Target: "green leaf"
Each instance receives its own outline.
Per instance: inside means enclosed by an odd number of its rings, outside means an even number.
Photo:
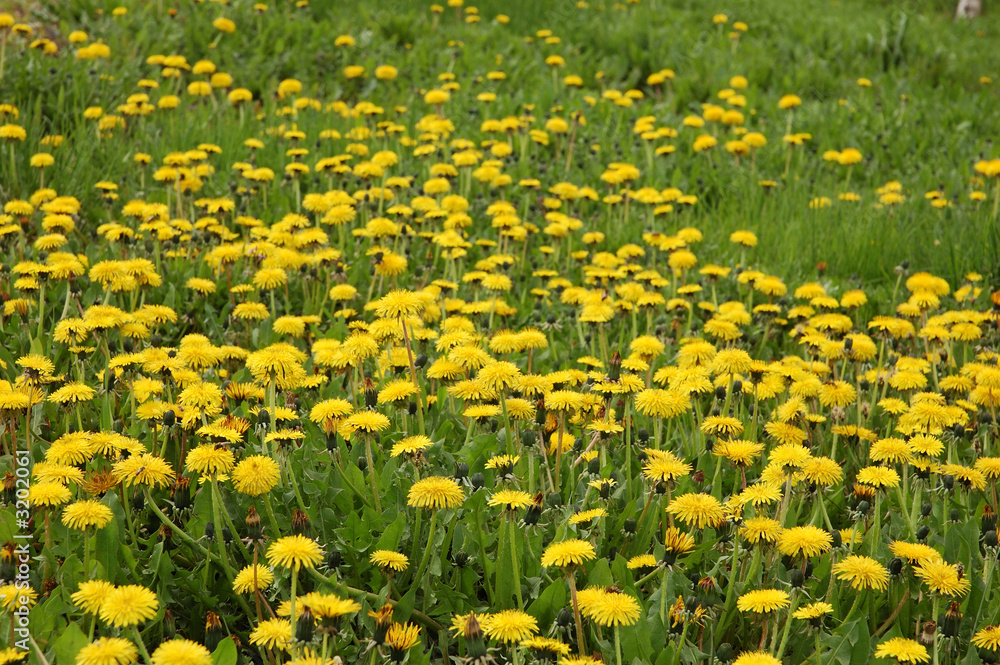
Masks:
[[[416,591],[419,585],[415,585],[394,605],[393,620],[401,623],[407,621],[410,617],[413,611],[415,605]]]
[[[232,637],[227,637],[221,641],[215,650],[212,654],[212,661],[213,665],[236,665],[237,661],[237,651],[235,643]]]
[[[540,626],[547,626],[551,624],[559,610],[566,606],[568,593],[566,587],[566,581],[558,579],[545,588],[534,602],[526,608],[526,612],[536,618]]]
[[[87,637],[75,622],[69,624],[64,628],[59,636],[53,643],[53,652],[54,660],[50,665],[70,665],[75,662],[76,656],[80,649],[88,643]]]

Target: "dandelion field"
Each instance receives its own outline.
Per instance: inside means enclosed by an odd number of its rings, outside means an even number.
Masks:
[[[1000,306],[1000,170],[996,17],[953,23],[943,3],[912,8],[860,2],[746,3],[483,3],[200,2],[70,0],[28,4],[0,14],[0,389],[0,664],[187,665],[382,663],[731,664],[994,663],[1000,658],[997,511]]]

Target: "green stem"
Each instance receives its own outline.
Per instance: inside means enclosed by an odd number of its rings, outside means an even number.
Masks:
[[[433,511],[429,526],[428,542],[426,547],[416,574],[413,579],[413,584],[421,585],[424,574],[427,569],[430,560],[430,556],[433,549],[433,544],[437,523],[438,511]],[[424,587],[425,595],[429,594],[429,584]]]
[[[382,511],[381,506],[378,485],[372,453],[370,436],[365,436],[366,457],[368,465],[369,477],[373,493],[374,502],[376,511],[381,515]]]
[[[296,624],[297,620],[296,613],[296,593],[298,569],[296,567],[292,569],[290,597],[290,621],[292,640],[292,655],[294,659],[296,650],[295,643],[296,637]]]
[[[780,660],[787,644],[790,633],[790,629],[793,619],[792,615],[796,610],[799,598],[799,595],[793,591],[791,604],[788,609],[785,625],[777,651],[774,655]]]
[[[147,648],[142,638],[137,625],[133,625],[131,628],[135,641],[144,660],[147,665],[151,665],[152,660]]]
[[[517,549],[514,544],[516,540],[515,535],[514,521],[509,518],[510,538],[510,550],[513,569],[515,590],[518,604],[518,609],[523,611],[524,606],[522,596],[520,580],[520,574],[517,553]],[[617,628],[616,635],[617,637]]]

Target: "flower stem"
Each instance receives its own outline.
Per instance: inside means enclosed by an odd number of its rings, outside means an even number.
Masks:
[[[366,435],[365,439],[366,453],[366,457],[368,465],[369,477],[373,493],[374,502],[376,511],[380,514],[382,513],[380,497],[371,448],[371,437]]]
[[[581,656],[585,654],[585,642],[579,608],[575,578],[575,571],[570,569],[565,572],[570,589],[571,598],[574,614],[577,639],[578,645],[578,652]]]
[[[136,643],[143,658],[145,663],[150,665],[152,661],[150,655],[141,635],[137,625],[133,625],[132,630]]]
[[[513,520],[509,518],[510,538],[510,549],[516,595],[518,605],[518,609],[523,611],[524,607],[521,590],[519,565],[517,555],[517,550],[515,546],[515,530]],[[617,635],[617,627],[616,629],[616,637]]]
[[[422,583],[423,577],[430,560],[437,523],[438,511],[433,511],[429,526],[428,541],[422,557],[416,574],[413,579],[413,583],[419,585]],[[424,586],[425,595],[429,593],[429,585]]]

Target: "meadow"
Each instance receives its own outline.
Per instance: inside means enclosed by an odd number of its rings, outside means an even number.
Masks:
[[[0,9],[0,665],[329,665],[347,663],[859,665],[870,662],[972,665],[1000,660],[997,499],[1000,386],[1000,113],[1000,18],[952,21],[950,2],[777,2],[444,2],[45,0]]]

